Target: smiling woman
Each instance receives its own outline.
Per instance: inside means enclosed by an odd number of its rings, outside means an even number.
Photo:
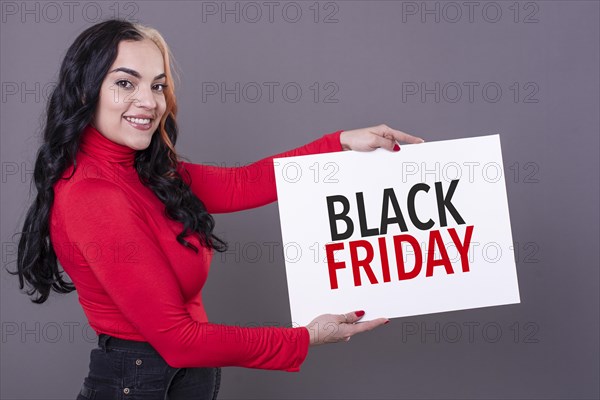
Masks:
[[[132,148],[136,150],[145,150],[150,144],[152,135],[157,128],[166,110],[166,101],[164,91],[167,86],[162,54],[156,44],[149,39],[135,42],[129,41],[123,41],[119,44],[117,57],[105,78],[100,89],[98,111],[91,123],[95,127],[112,141]]]
[[[295,328],[244,328],[210,323],[200,297],[214,251],[224,251],[227,245],[213,233],[214,221],[211,213],[236,211],[261,206],[277,200],[272,158],[347,150],[399,149],[397,141],[420,143],[420,139],[383,125],[327,134],[309,144],[261,160],[244,167],[223,168],[181,161],[175,149],[178,132],[176,117],[177,109],[169,48],[157,30],[121,20],[109,20],[93,26],[81,33],[69,48],[61,66],[58,83],[49,100],[43,142],[37,154],[33,177],[37,190],[36,199],[27,211],[19,244],[17,262],[20,287],[31,286],[26,294],[39,296],[31,301],[45,303],[52,290],[65,294],[77,289],[80,304],[98,336],[98,347],[91,351],[89,370],[77,399],[117,399],[124,394],[146,399],[216,398],[222,366],[298,371],[307,355],[309,345],[345,341],[355,334],[387,323],[385,317],[355,325],[365,312],[359,310],[342,315],[325,314],[314,319],[309,325]],[[73,281],[65,282],[59,264]]]

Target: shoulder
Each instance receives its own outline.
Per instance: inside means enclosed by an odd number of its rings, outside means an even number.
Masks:
[[[105,178],[100,178],[89,177],[75,181],[71,184],[70,191],[72,193],[76,193],[85,197],[94,197],[99,195],[106,196],[110,195],[120,197],[126,196],[125,190],[117,183]]]
[[[76,209],[85,210],[91,212],[98,209],[103,210],[127,209],[133,208],[133,203],[130,196],[127,193],[120,185],[105,178],[95,178],[87,177],[87,178],[64,182],[60,196],[56,199],[67,209]]]
[[[86,179],[64,181],[55,192],[55,197],[51,212],[51,228],[56,238],[64,237],[82,239],[88,235],[105,232],[131,223],[138,220],[139,214],[134,203],[123,189],[117,184],[102,178],[84,178]]]
[[[182,179],[186,185],[190,186],[193,180],[193,177],[203,172],[204,165],[192,163],[187,161],[178,160],[176,169]]]

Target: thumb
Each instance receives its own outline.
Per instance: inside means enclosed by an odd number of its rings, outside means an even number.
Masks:
[[[374,147],[377,148],[382,148],[391,151],[395,151],[394,148],[396,145],[396,141],[392,138],[388,138],[381,136],[376,135],[376,139],[374,141]]]
[[[351,312],[345,314],[347,318],[347,322],[348,324],[352,324],[358,321],[364,316],[365,312],[366,311],[360,310]]]

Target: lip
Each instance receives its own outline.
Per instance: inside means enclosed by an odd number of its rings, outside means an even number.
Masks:
[[[152,115],[148,115],[139,114],[135,115],[124,115],[124,119],[125,117],[136,118],[141,118],[154,120],[155,119]]]
[[[154,119],[148,116],[124,116],[123,118],[128,124],[134,128],[139,130],[146,131],[150,130],[153,125]],[[150,119],[150,123],[146,124],[138,124],[128,120],[127,119],[126,117],[137,118],[146,118]]]

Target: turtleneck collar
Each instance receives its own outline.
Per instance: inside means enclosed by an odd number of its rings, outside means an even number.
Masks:
[[[109,162],[122,164],[128,166],[133,166],[136,152],[136,150],[112,141],[106,137],[90,124],[85,127],[81,137],[80,150],[93,158]]]

